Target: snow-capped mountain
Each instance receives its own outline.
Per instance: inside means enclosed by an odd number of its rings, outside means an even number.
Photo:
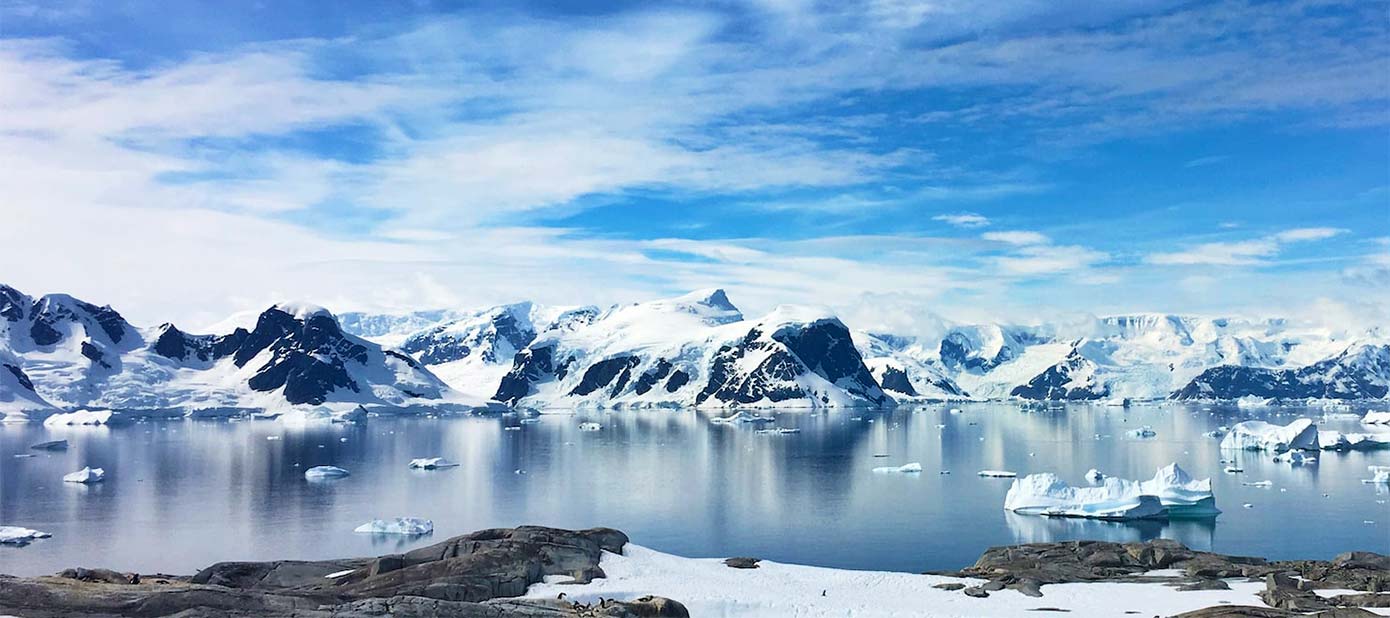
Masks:
[[[397,346],[408,336],[421,330],[462,317],[458,312],[450,310],[423,310],[401,314],[380,314],[360,312],[345,312],[337,314],[337,319],[342,329],[346,332],[388,346]]]
[[[596,307],[564,308],[541,307],[528,301],[464,313],[459,317],[413,333],[403,339],[400,348],[427,366],[437,375],[461,391],[492,396],[504,375],[511,369],[515,355],[528,346],[542,332],[567,332],[591,322],[600,312]]]
[[[762,318],[746,319],[721,290],[705,290],[676,298],[615,307],[572,329],[542,332],[521,352],[496,389],[495,398],[509,404],[538,407],[621,406],[689,406],[712,407],[751,406],[830,407],[893,405],[893,400],[884,392],[865,365],[848,329],[834,316],[816,309],[780,307]]]
[[[1274,369],[1235,365],[1213,367],[1203,372],[1174,394],[1175,399],[1232,399],[1249,396],[1271,399],[1384,399],[1390,391],[1390,344],[1358,344],[1334,357],[1295,369]]]
[[[0,286],[0,356],[17,369],[7,381],[0,381],[0,400],[17,401],[25,397],[24,384],[41,399],[61,407],[100,407],[127,410],[154,410],[172,408],[269,408],[299,404],[347,403],[402,406],[424,403],[483,403],[475,398],[462,397],[409,356],[343,332],[331,312],[311,305],[279,304],[262,312],[251,330],[240,328],[224,335],[191,335],[169,324],[147,329],[133,327],[111,307],[100,307],[61,294],[48,295],[35,300],[7,286]]]
[[[7,351],[0,349],[0,422],[23,422],[42,418],[58,410],[36,392],[32,382],[22,368],[20,361]]]

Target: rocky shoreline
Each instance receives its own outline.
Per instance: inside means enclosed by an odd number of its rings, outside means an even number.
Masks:
[[[0,614],[32,618],[163,617],[198,618],[215,616],[289,618],[447,617],[462,618],[513,616],[543,618],[592,617],[678,617],[691,615],[679,601],[649,595],[578,603],[562,593],[553,598],[521,598],[533,584],[561,577],[577,587],[607,576],[599,564],[604,552],[622,553],[629,539],[620,531],[604,528],[576,531],[522,525],[514,529],[483,530],[403,553],[376,557],[315,561],[228,562],[215,564],[191,576],[146,575],[77,567],[52,576],[22,578],[0,575]],[[933,587],[982,600],[1004,589],[1046,601],[1048,585],[1084,583],[1139,583],[1168,586],[1185,591],[1227,590],[1229,581],[1262,581],[1265,586],[1259,597],[1268,607],[1227,604],[1178,614],[1187,618],[1276,618],[1311,615],[1335,618],[1378,615],[1363,608],[1390,608],[1390,557],[1368,552],[1350,552],[1329,560],[1272,561],[1191,550],[1173,541],[1159,540],[1145,543],[1069,542],[992,547],[973,565],[959,571],[930,573],[963,580]],[[759,561],[751,557],[726,561],[727,568],[757,570]],[[987,617],[989,601],[983,600],[979,610]],[[1053,611],[1043,603],[1035,611]],[[1316,590],[1350,592],[1317,594]]]

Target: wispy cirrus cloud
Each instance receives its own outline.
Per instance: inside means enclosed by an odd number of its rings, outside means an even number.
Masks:
[[[1240,241],[1203,243],[1181,251],[1154,253],[1145,257],[1146,262],[1161,265],[1191,265],[1246,266],[1261,265],[1278,255],[1288,243],[1322,240],[1344,233],[1341,229],[1321,227],[1293,229],[1258,238]]]
[[[990,224],[989,218],[979,214],[973,213],[957,213],[955,214],[945,214],[932,217],[932,220],[944,222],[950,225],[963,228],[975,228],[987,226]]]

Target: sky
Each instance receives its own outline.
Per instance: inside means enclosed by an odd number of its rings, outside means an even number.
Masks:
[[[553,304],[610,304],[723,286],[747,314],[787,303],[828,305],[857,327],[911,332],[941,321],[1024,321],[1140,311],[1287,318],[1342,327],[1390,322],[1390,2],[937,1],[567,2],[187,2],[0,0],[0,280],[33,295],[59,291],[115,307],[137,323],[206,324],[284,299],[308,300],[342,312],[472,307],[524,299]]]

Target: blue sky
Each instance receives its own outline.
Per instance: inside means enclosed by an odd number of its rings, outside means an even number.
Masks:
[[[1286,316],[1334,325],[1381,323],[1390,312],[1390,24],[1386,2],[979,2],[883,0],[858,4],[779,0],[707,3],[408,3],[42,2],[0,0],[0,166],[11,224],[0,229],[6,280],[32,293],[65,291],[122,308],[136,320],[201,322],[284,298],[305,298],[339,309],[396,310],[534,299],[554,303],[618,303],[718,285],[753,312],[784,302],[826,304],[863,327],[911,330],[936,320],[1014,320],[1137,311]]]

